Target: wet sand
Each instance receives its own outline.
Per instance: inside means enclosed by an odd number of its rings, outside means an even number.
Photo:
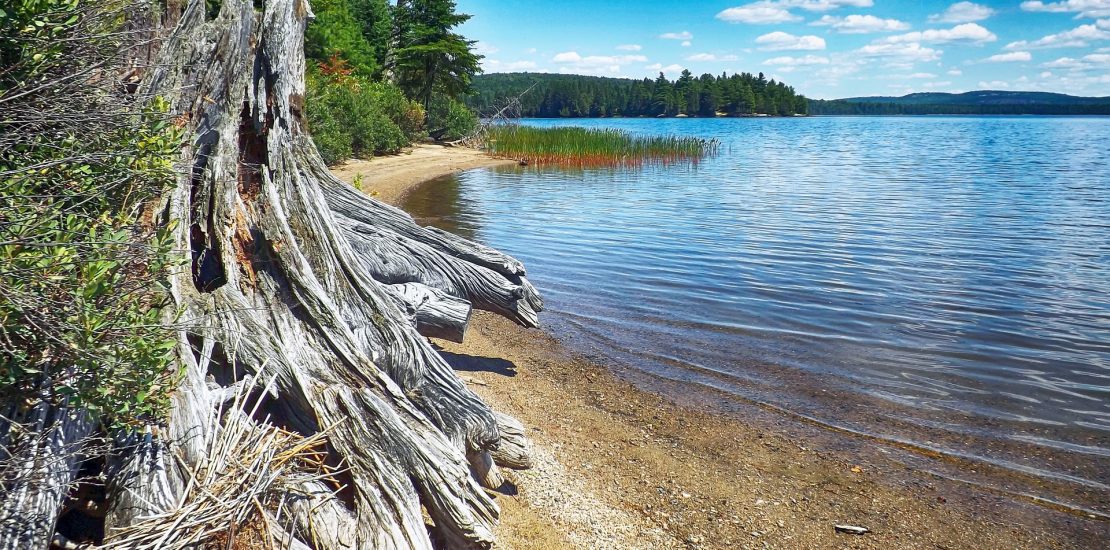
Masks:
[[[521,419],[534,443],[537,467],[530,471],[511,472],[497,499],[502,509],[499,546],[519,549],[594,548],[1101,548],[1110,538],[1110,521],[1065,512],[932,473],[934,457],[924,457],[870,440],[791,421],[773,411],[738,404],[708,390],[666,385],[620,365],[603,365],[573,352],[542,331],[524,329],[490,313],[475,313],[464,344],[434,341],[467,384],[495,408]],[[363,189],[395,205],[417,184],[457,170],[504,163],[475,151],[421,146],[411,154],[347,164],[335,172],[348,181],[361,172]],[[837,532],[838,523],[869,528],[864,536]],[[643,391],[642,387],[664,390],[666,395]],[[948,469],[970,466],[945,464]]]

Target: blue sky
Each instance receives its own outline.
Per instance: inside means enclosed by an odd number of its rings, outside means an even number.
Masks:
[[[457,0],[460,11],[474,15],[460,30],[478,44],[486,72],[539,71],[643,78],[663,72],[673,79],[684,67],[695,73],[760,72],[785,81],[810,98],[831,98],[870,95],[895,95],[923,91],[958,92],[979,89],[1041,90],[1083,95],[1110,96],[1110,0],[986,0],[971,2],[908,0],[770,0],[754,2],[721,1],[607,0],[526,1],[522,0]]]

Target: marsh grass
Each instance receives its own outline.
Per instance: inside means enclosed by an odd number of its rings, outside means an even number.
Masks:
[[[531,164],[551,164],[580,167],[619,166],[659,163],[696,162],[717,152],[720,143],[716,140],[691,137],[663,136],[639,136],[617,129],[592,129],[576,127],[541,128],[516,125],[496,125],[488,130],[486,147],[493,156],[523,160]]]

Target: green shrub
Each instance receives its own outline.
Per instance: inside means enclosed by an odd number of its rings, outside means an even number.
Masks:
[[[428,109],[426,126],[429,134],[433,139],[444,141],[451,141],[461,139],[470,135],[476,129],[478,122],[477,115],[462,103],[444,95],[436,95],[431,100]]]
[[[306,105],[309,128],[318,149],[325,162],[331,165],[351,157],[365,158],[375,154],[395,153],[423,136],[423,109],[417,104],[407,99],[396,86],[386,83],[372,82],[361,77],[353,76],[340,60],[334,60],[322,67],[312,67],[306,75],[308,95]]]
[[[177,379],[174,364],[175,336],[163,323],[163,312],[170,300],[164,286],[166,270],[181,258],[173,252],[169,228],[156,229],[153,219],[141,220],[150,200],[175,182],[174,162],[180,151],[182,132],[166,118],[167,104],[156,99],[144,109],[134,107],[110,80],[72,79],[73,73],[92,64],[111,74],[127,45],[118,28],[132,5],[121,1],[27,0],[0,8],[0,187],[0,402],[34,405],[42,401],[81,408],[107,424],[128,425],[164,420]]]

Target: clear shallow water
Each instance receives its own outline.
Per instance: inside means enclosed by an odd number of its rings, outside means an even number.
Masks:
[[[582,171],[547,168],[514,168],[466,172],[413,195],[406,207],[424,221],[470,236],[522,259],[547,302],[543,323],[574,346],[657,376],[704,385],[826,425],[997,465],[1044,481],[1033,493],[1110,511],[1110,145],[1110,118],[929,117],[925,118],[859,118],[528,121],[537,125],[567,124],[618,127],[641,133],[684,134],[722,139],[722,153],[697,165]]]

